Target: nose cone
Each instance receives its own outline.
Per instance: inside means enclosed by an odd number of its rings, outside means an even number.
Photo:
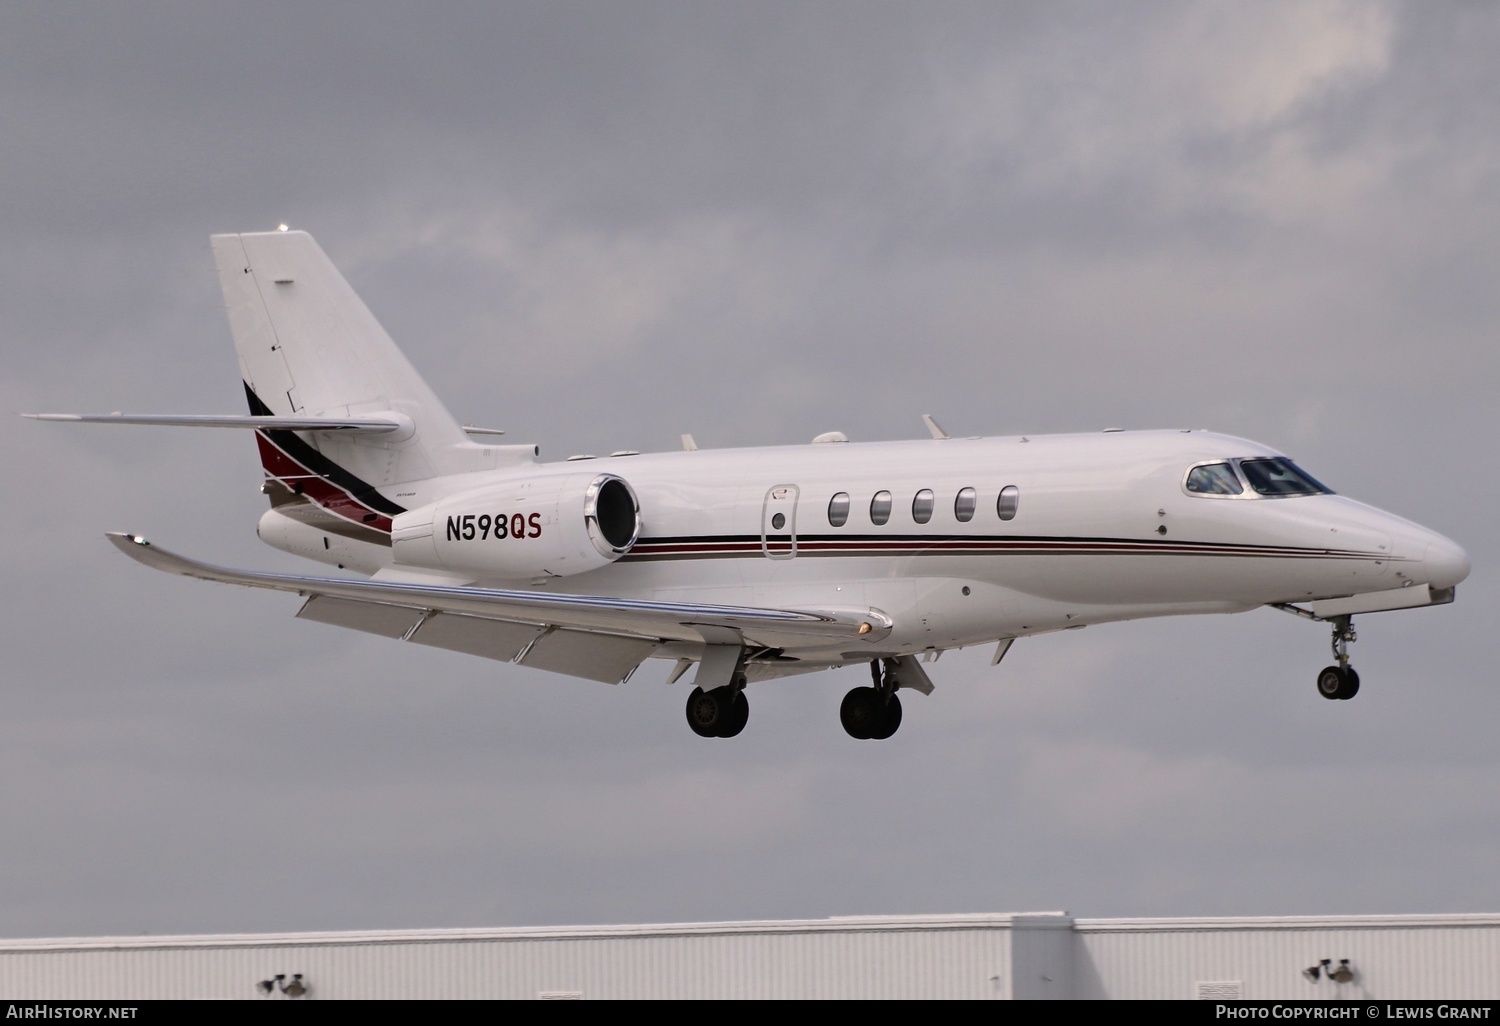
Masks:
[[[1435,589],[1444,589],[1453,587],[1466,578],[1470,572],[1471,564],[1467,553],[1454,542],[1440,535],[1433,535],[1423,558],[1423,565],[1428,584]]]

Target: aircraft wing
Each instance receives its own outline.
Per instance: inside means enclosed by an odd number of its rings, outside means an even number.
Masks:
[[[894,622],[876,609],[800,610],[732,606],[482,588],[468,586],[320,577],[235,570],[188,559],[155,546],[138,535],[111,532],[106,536],[119,550],[147,567],[204,580],[290,592],[308,597],[299,617],[607,682],[619,682],[661,643],[680,642],[776,648],[826,641],[878,642],[890,634]]]

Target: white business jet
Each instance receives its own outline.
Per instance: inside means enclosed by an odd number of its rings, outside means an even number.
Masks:
[[[673,683],[696,666],[686,720],[701,737],[733,737],[747,725],[746,684],[853,663],[868,663],[873,683],[850,690],[841,707],[842,725],[853,738],[890,738],[901,722],[900,690],[932,691],[923,663],[952,648],[991,644],[997,664],[1016,638],[1141,617],[1238,612],[1266,605],[1331,624],[1335,662],[1316,676],[1323,697],[1348,700],[1360,686],[1347,654],[1356,614],[1450,603],[1471,565],[1461,547],[1427,528],[1332,492],[1275,450],[1228,435],[1178,430],[952,439],[929,417],[923,440],[854,444],[835,431],[801,446],[706,451],[684,436],[683,451],[538,462],[534,445],[495,444],[496,432],[459,426],[309,235],[282,230],[213,236],[212,243],[250,410],[250,416],[29,415],[39,419],[253,429],[270,504],[257,529],[267,544],[365,577],[272,574],[216,567],[173,554],[134,534],[109,534],[117,548],[149,567],[201,579],[298,593],[304,619],[609,683],[623,683],[648,657],[674,660]]]

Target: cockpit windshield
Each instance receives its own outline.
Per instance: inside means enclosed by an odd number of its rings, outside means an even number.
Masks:
[[[1321,494],[1333,494],[1331,490],[1299,469],[1289,460],[1282,458],[1258,458],[1239,461],[1239,467],[1253,490],[1261,495],[1272,496],[1287,496]]]

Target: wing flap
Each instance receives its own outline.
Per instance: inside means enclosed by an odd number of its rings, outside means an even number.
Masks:
[[[440,612],[428,615],[407,639],[416,643],[505,662],[513,661],[547,628],[542,625],[517,623],[461,614]]]
[[[433,612],[420,608],[315,595],[305,601],[298,618],[458,652],[612,684],[621,683],[657,646],[657,640],[564,629],[454,613]]]
[[[244,571],[214,566],[171,553],[134,534],[112,533],[106,536],[120,550],[138,562],[158,570],[216,582],[398,607],[599,634],[619,635],[654,645],[666,639],[698,643],[733,632],[747,643],[774,648],[811,640],[878,642],[890,635],[894,622],[883,612],[874,608],[801,610],[717,605],[481,588],[453,585],[317,577]],[[358,616],[351,610],[337,615],[328,606],[329,615]]]
[[[553,628],[540,635],[516,660],[520,665],[612,684],[621,683],[658,646],[652,641],[589,632]]]
[[[419,625],[426,614],[424,609],[368,602],[360,602],[315,594],[306,601],[296,615],[299,618],[347,628],[391,638],[404,638]]]

